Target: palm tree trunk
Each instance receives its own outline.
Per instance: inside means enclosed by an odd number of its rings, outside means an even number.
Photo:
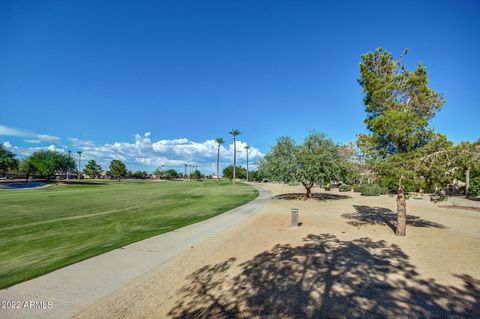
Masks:
[[[247,182],[249,182],[249,167],[248,150],[247,148],[246,158],[247,156],[246,170],[246,174]]]
[[[236,139],[234,136],[234,158],[233,175],[233,183],[235,183],[236,179]]]
[[[219,158],[220,146],[218,146],[217,151],[217,181],[219,181]]]

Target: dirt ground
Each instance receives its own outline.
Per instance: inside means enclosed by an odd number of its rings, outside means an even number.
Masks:
[[[461,209],[438,207],[444,205],[480,207],[480,202],[451,197],[447,202],[432,203],[426,195],[423,199],[409,199],[406,204],[409,216],[406,237],[395,237],[395,198],[391,196],[364,197],[352,192],[324,191],[316,189],[315,198],[304,200],[294,194],[303,192],[303,188],[276,184],[262,184],[282,199],[275,199],[259,212],[242,223],[186,251],[107,297],[80,314],[78,318],[164,318],[234,318],[238,317],[301,318],[333,317],[338,318],[440,318],[480,318],[480,212]],[[301,227],[290,228],[290,208],[299,208]]]

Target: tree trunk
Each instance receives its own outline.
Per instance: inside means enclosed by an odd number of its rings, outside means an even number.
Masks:
[[[468,199],[469,196],[470,180],[470,171],[469,167],[466,171],[466,179],[465,194]]]
[[[234,158],[233,175],[233,183],[235,183],[236,179],[236,140],[234,137],[233,141],[234,139]]]
[[[398,191],[397,196],[397,220],[396,235],[399,236],[405,236],[406,234],[406,220],[407,222],[406,208],[405,189],[403,184],[404,176],[402,175],[399,179]]]
[[[306,190],[306,194],[305,196],[307,199],[312,197],[311,193],[311,189],[313,186],[313,184],[310,184],[302,183]]]
[[[249,182],[249,160],[248,155],[248,151],[247,149],[246,157],[247,161],[246,166],[246,174],[247,182]]]
[[[219,181],[219,158],[220,146],[219,144],[217,151],[217,181]]]

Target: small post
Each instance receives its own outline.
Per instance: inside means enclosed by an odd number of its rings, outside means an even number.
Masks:
[[[298,209],[296,208],[292,208],[291,211],[291,227],[298,227]]]

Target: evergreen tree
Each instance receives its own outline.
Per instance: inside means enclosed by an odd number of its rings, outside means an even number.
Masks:
[[[428,80],[426,68],[420,63],[412,73],[401,64],[401,57],[407,53],[407,49],[399,59],[395,60],[391,53],[380,48],[375,51],[363,55],[360,67],[359,83],[362,87],[365,94],[363,101],[366,107],[367,117],[365,121],[370,134],[360,134],[358,144],[374,159],[380,159],[388,162],[394,170],[397,176],[397,224],[396,235],[405,236],[406,232],[406,214],[405,183],[414,164],[412,160],[420,149],[429,143],[435,135],[428,126],[429,122],[441,108],[445,101],[443,97],[428,86]]]

